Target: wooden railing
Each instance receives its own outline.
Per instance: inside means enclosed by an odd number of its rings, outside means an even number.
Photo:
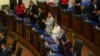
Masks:
[[[21,43],[32,52],[34,56],[47,56],[47,51],[44,44],[45,41],[42,39],[41,39],[40,35],[37,31],[33,30],[32,29],[31,25],[30,24],[26,24],[22,21],[24,20],[16,19],[17,18],[13,15],[7,15],[2,11],[0,11],[1,15],[0,13],[0,23],[1,23],[3,27],[7,27],[9,32],[9,35],[13,37],[16,37],[17,36],[20,43]]]
[[[75,33],[75,37],[84,41],[84,44],[86,44],[86,46],[90,48],[91,50],[95,52],[97,56],[100,56],[100,43],[99,45],[100,41],[100,30],[95,29],[95,26],[94,28],[93,24],[86,22],[82,19],[83,18],[73,16],[69,17],[70,15],[66,13],[66,14],[61,16],[64,17],[60,19],[63,19],[60,21],[63,21],[62,24],[63,25],[67,27],[72,30],[73,33]],[[91,44],[92,44],[92,45],[91,46]],[[91,47],[92,47],[93,48],[91,48]]]
[[[61,13],[60,10],[52,8],[51,10],[50,6],[48,9],[48,6],[44,4],[43,5],[45,6],[43,6],[45,10],[46,13],[48,10],[54,11],[55,16],[57,16],[56,20],[62,25],[70,29],[71,29],[72,32],[75,33],[75,37],[84,41],[84,44],[89,48],[98,56],[100,56],[100,43],[99,45],[100,41],[100,30],[95,29],[93,25],[90,23],[86,22],[82,19],[79,17],[77,17],[68,12],[66,13]],[[12,31],[12,35],[14,33],[20,36],[20,37],[19,39],[22,37],[26,41],[32,45],[36,50],[38,52],[34,52],[34,49],[33,52],[34,54],[38,53],[42,56],[47,56],[47,51],[45,47],[44,46],[44,40],[40,38],[40,34],[36,31],[32,30],[32,29],[31,25],[28,25],[26,24],[22,21],[17,19],[13,16],[6,16],[9,18],[5,19],[4,19],[5,17],[3,12],[1,10],[0,13],[0,21],[2,24],[2,25],[7,27],[10,31],[11,33]],[[24,41],[20,40],[19,41],[26,45],[27,47],[27,44],[25,43],[22,42]],[[46,9],[47,7],[47,11]],[[6,22],[8,23],[5,23]]]

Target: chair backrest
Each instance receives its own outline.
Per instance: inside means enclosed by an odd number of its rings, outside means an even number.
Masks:
[[[13,42],[12,45],[12,52],[15,52],[16,49],[17,39],[18,41],[17,37],[16,37]]]
[[[7,9],[7,10],[10,9],[9,5],[7,4],[3,5],[1,5],[1,8],[2,10]]]
[[[83,45],[83,41],[82,41],[78,39],[77,39],[74,45],[73,52],[74,54],[75,52],[76,56],[81,56],[81,52]]]
[[[23,48],[20,46],[19,47],[17,51],[16,56],[21,56]]]

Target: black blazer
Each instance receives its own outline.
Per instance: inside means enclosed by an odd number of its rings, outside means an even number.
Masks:
[[[8,56],[9,55],[7,49],[6,49],[0,53],[0,56]]]
[[[28,11],[29,9],[29,13],[32,12],[32,13],[33,14],[28,16],[33,17],[34,14],[36,14],[37,16],[38,12],[38,7],[35,5],[33,5],[31,11],[30,8],[31,8],[30,5]]]
[[[44,30],[46,26],[44,22],[41,21],[44,19],[45,19],[46,15],[44,12],[41,12],[39,16],[39,14],[38,12],[39,17],[38,15],[37,21],[38,19],[38,26],[42,29]]]
[[[93,3],[89,5],[89,10],[88,8],[89,14],[89,16],[88,16],[90,20],[94,20],[98,21],[99,20],[94,18],[98,18],[98,15],[95,13],[92,12],[95,11],[100,10],[100,5],[98,3],[96,4],[97,8],[95,9],[94,5],[93,4]]]
[[[60,41],[65,41],[63,42],[67,41],[66,38],[66,33],[64,33],[59,40],[58,50],[62,52],[64,50],[63,47],[64,49],[62,42]]]
[[[2,37],[4,38],[0,39],[0,50],[1,48],[2,43],[5,43],[6,41],[6,37]]]
[[[89,5],[89,13],[94,14],[96,14],[92,12],[95,11],[100,10],[100,5],[98,3],[96,4],[97,8],[95,9],[94,5],[93,4],[93,3]]]
[[[38,12],[39,17],[38,15],[38,20],[41,21],[44,19],[45,19],[45,15],[47,15],[43,12],[42,13],[41,11],[40,16]]]

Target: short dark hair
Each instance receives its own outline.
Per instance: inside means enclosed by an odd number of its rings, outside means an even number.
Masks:
[[[37,7],[39,8],[43,10],[43,7]]]
[[[33,3],[33,1],[31,0],[29,2]]]
[[[63,26],[61,26],[61,30],[62,28],[67,34],[67,28]]]

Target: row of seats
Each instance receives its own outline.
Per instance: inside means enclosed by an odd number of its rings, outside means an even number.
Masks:
[[[41,35],[43,35],[43,39],[46,41],[45,44],[48,49],[49,47],[51,52],[48,54],[51,54],[51,56],[54,55],[58,56],[62,56],[63,53],[59,53],[59,51],[58,46],[57,46],[52,38],[53,37],[48,36],[50,35],[46,35],[45,36],[45,31],[37,30]],[[83,45],[83,41],[82,41],[78,39],[77,39],[74,45],[73,50],[73,55],[77,56],[81,56],[81,53]],[[37,29],[36,28],[36,26],[35,28],[33,24],[32,23],[33,28]],[[44,32],[44,33],[41,34],[41,32]]]

